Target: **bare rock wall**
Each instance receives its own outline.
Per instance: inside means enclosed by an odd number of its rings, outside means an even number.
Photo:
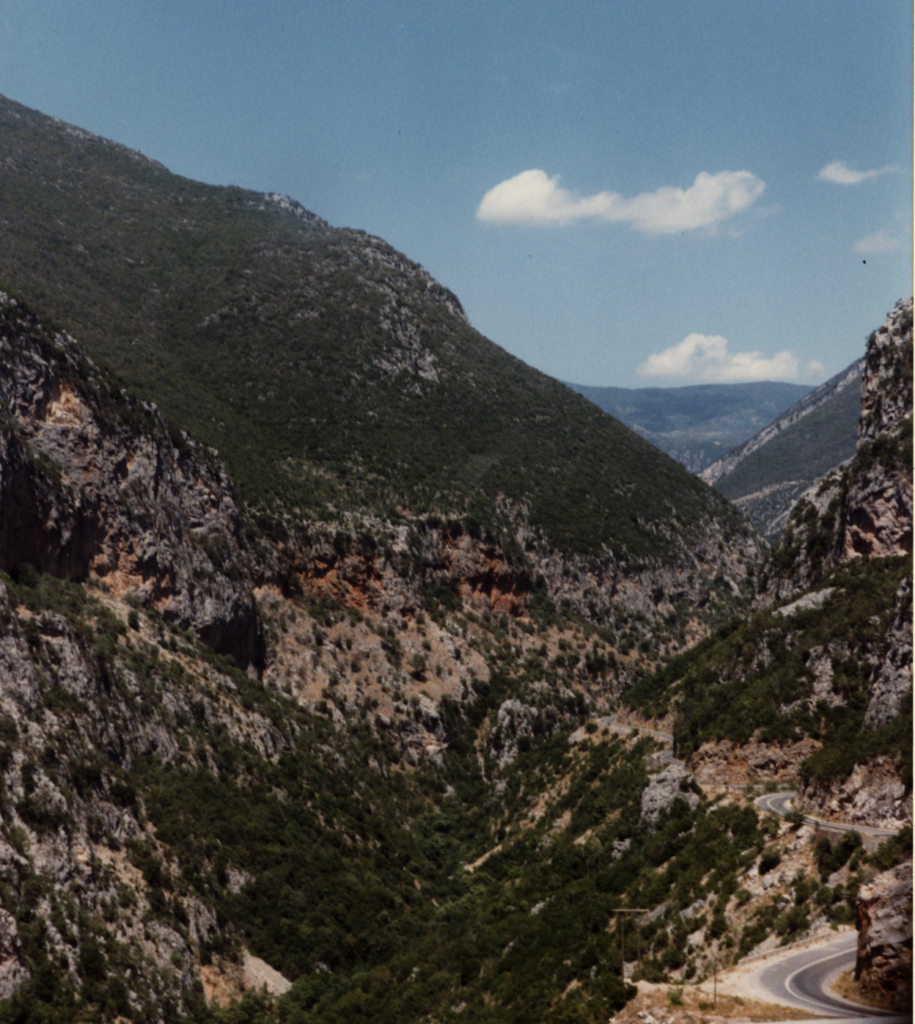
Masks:
[[[912,862],[908,861],[880,874],[859,891],[857,910],[858,946],[857,952],[856,977],[865,996],[893,1009],[912,1009]]]
[[[106,583],[116,596],[133,595],[140,603],[157,606],[166,618],[196,632],[208,645],[247,666],[260,663],[260,641],[246,558],[241,513],[226,472],[213,453],[180,434],[173,434],[154,407],[131,398],[108,383],[67,334],[56,332],[6,294],[0,293],[0,417],[0,568],[12,573],[24,562],[41,571],[80,582],[93,577]]]

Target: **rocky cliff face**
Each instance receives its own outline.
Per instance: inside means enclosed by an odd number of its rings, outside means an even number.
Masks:
[[[683,801],[692,809],[699,803],[699,796],[690,788],[691,774],[679,764],[671,764],[666,768],[649,778],[648,784],[641,794],[641,818],[651,824],[655,825],[663,812],[668,810],[679,800]]]
[[[864,722],[866,726],[876,727],[888,724],[902,711],[907,695],[911,694],[913,665],[912,652],[912,580],[910,576],[901,583],[896,595],[893,620],[885,634],[883,644],[876,658],[870,683],[868,704]]]
[[[912,824],[912,791],[901,778],[899,767],[889,758],[879,756],[856,765],[848,778],[838,781],[808,781],[800,787],[801,805],[806,812],[824,820],[850,825],[867,825],[890,829],[899,829]]]
[[[862,379],[862,409],[859,424],[857,456],[849,474],[848,487],[837,528],[836,551],[841,559],[859,554],[877,556],[912,552],[912,340],[913,301],[901,300],[882,326],[869,340]]]
[[[888,313],[885,323],[869,337],[865,358],[861,386],[862,408],[859,423],[859,444],[876,441],[881,435],[898,431],[904,420],[912,414],[912,351],[913,299],[898,300],[894,309]]]
[[[857,928],[859,933],[856,977],[865,996],[889,1008],[912,1011],[912,876],[911,863],[905,863],[880,874],[859,891]]]
[[[229,479],[215,455],[179,433],[173,435],[154,407],[135,400],[107,382],[67,334],[55,330],[10,296],[0,292],[0,416],[0,568],[14,572],[22,564],[72,580],[98,579],[115,594],[157,607],[166,618],[192,630],[217,651],[229,653],[242,664],[256,666],[260,660],[259,640],[240,513]]]
[[[836,822],[899,828],[912,822],[909,730],[912,686],[911,534],[912,530],[911,412],[912,408],[912,300],[901,301],[869,340],[863,370],[857,452],[852,462],[821,480],[809,493],[763,567],[757,613],[722,641],[720,650],[684,677],[678,727],[684,739],[694,735],[689,767],[703,784],[799,779],[799,802],[805,812]],[[727,700],[740,703],[739,713],[726,707]]]
[[[504,502],[503,510],[515,533],[501,542],[468,532],[458,523],[446,525],[439,520],[416,521],[408,525],[363,519],[343,532],[332,524],[316,524],[287,546],[284,573],[313,598],[327,597],[363,611],[397,613],[408,618],[427,608],[431,594],[446,595],[478,613],[527,617],[539,599],[547,598],[555,604],[614,630],[631,621],[635,628],[634,643],[658,637],[672,618],[680,620],[692,639],[706,631],[701,614],[724,606],[747,590],[747,573],[762,555],[761,541],[747,529],[739,546],[731,545],[721,525],[709,520],[697,524],[692,549],[677,559],[647,560],[636,566],[620,565],[609,551],[600,556],[582,556],[555,550],[532,528],[521,506],[508,511]],[[671,636],[671,648],[686,646],[686,634],[678,642]],[[279,573],[278,562],[270,572]]]
[[[839,471],[829,474],[806,494],[761,574],[762,602],[771,602],[811,588],[836,567],[857,559],[912,554],[912,299],[899,301],[881,328],[869,337],[862,377],[862,402],[856,457]],[[809,782],[800,789],[803,806],[812,813],[837,820],[893,826],[911,822],[911,792],[896,768],[879,758],[858,764],[850,776],[830,782]],[[880,643],[854,652],[870,670],[864,726],[873,729],[890,725],[912,700],[912,654],[911,578],[904,578],[895,596],[894,611]]]
[[[881,328],[872,334],[868,342],[861,387],[862,404],[856,456],[848,466],[823,478],[803,496],[761,576],[761,590],[765,600],[776,600],[813,586],[829,569],[855,556],[880,556],[912,553],[912,299],[900,300]]]
[[[0,996],[5,997],[40,974],[42,957],[64,960],[78,983],[97,984],[90,967],[90,950],[102,946],[134,961],[133,996],[125,989],[114,997],[121,1014],[142,1008],[156,1016],[167,999],[188,1010],[183,992],[192,992],[198,946],[216,933],[215,914],[199,900],[190,896],[181,902],[187,926],[183,935],[161,920],[150,920],[158,896],[126,851],[143,844],[156,851],[153,833],[141,824],[142,812],[128,778],[137,758],[152,755],[168,762],[178,751],[174,729],[149,707],[140,711],[152,692],[139,674],[115,671],[116,658],[108,659],[105,674],[99,673],[97,645],[115,623],[101,600],[83,604],[94,627],[79,629],[73,616],[17,608],[0,585],[0,719],[3,723],[4,751],[0,782],[4,800],[0,831],[0,878],[7,894],[0,920]],[[190,693],[177,686],[170,699],[173,708],[190,710]],[[36,960],[33,933],[44,931],[43,952]],[[31,886],[31,905],[24,915],[25,885]],[[87,923],[108,921],[104,929]]]
[[[790,783],[796,779],[798,765],[817,748],[818,743],[808,737],[794,742],[782,743],[765,743],[755,742],[739,745],[727,740],[706,743],[689,759],[688,766],[699,784],[711,788],[727,785],[750,786],[766,782]]]

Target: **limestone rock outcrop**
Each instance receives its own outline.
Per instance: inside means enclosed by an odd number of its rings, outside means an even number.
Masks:
[[[679,764],[673,763],[659,773],[650,777],[641,799],[641,820],[650,824],[657,822],[663,812],[670,809],[678,801],[683,800],[691,809],[699,803],[698,795],[690,789],[691,774]]]
[[[831,821],[899,829],[912,823],[912,794],[897,764],[892,759],[879,756],[857,764],[847,778],[824,782],[815,779],[803,780],[799,786],[800,802],[807,813]],[[912,699],[912,577],[904,577],[895,595],[893,614],[879,647],[861,652],[863,664],[870,667],[867,707],[863,723],[866,730],[888,725],[905,710],[905,703]],[[835,651],[832,658],[839,659],[841,652]]]
[[[832,570],[855,559],[909,555],[912,550],[912,299],[899,300],[881,328],[869,337],[861,381],[861,409],[856,456],[846,465],[823,478],[801,499],[779,544],[774,549],[761,574],[761,605],[770,604],[811,589]],[[800,802],[806,812],[836,821],[897,827],[912,821],[911,794],[898,769],[886,758],[876,757],[856,765],[849,777],[828,782],[810,781],[800,786]],[[881,641],[847,649],[869,672],[866,713],[862,724],[868,729],[889,725],[904,709],[912,690],[912,579],[904,577],[895,595],[892,616]],[[835,664],[840,664],[841,652],[832,652]]]
[[[858,948],[855,974],[864,995],[890,1008],[912,1010],[912,864],[910,860],[880,874],[859,891],[857,909]]]
[[[898,767],[890,758],[879,756],[856,765],[848,778],[839,781],[821,782],[811,779],[799,787],[800,802],[805,812],[816,817],[849,825],[863,825],[896,829],[912,824],[912,797],[900,775]]]
[[[689,760],[688,766],[700,786],[710,788],[728,785],[752,785],[762,782],[792,782],[796,776],[797,766],[818,747],[818,743],[810,738],[805,738],[793,742],[783,743],[752,743],[739,745],[730,740],[710,741],[703,744]]]
[[[264,575],[281,581],[281,590],[304,593],[312,600],[327,599],[364,612],[379,612],[410,619],[439,605],[472,610],[475,614],[527,618],[539,602],[561,607],[620,632],[630,632],[632,646],[656,644],[672,618],[681,617],[695,636],[706,631],[701,614],[709,608],[726,606],[746,590],[749,573],[762,556],[762,542],[747,527],[739,544],[732,544],[720,523],[712,519],[697,524],[692,549],[676,558],[647,560],[637,565],[623,565],[607,550],[600,556],[586,556],[554,549],[530,523],[525,507],[502,500],[499,511],[512,523],[513,535],[497,539],[468,529],[457,520],[446,523],[435,517],[405,523],[348,515],[342,523],[316,522],[297,530],[292,523],[282,561],[265,559]],[[630,660],[617,660],[615,686],[625,688],[643,651]],[[674,650],[686,645],[683,637]]]
[[[881,650],[876,658],[869,689],[869,697],[865,720],[865,726],[880,726],[888,723],[898,714],[907,695],[911,694],[913,677],[912,624],[912,577],[906,577],[901,583],[896,595],[893,620],[886,632]]]
[[[0,568],[13,573],[26,562],[36,570],[79,582],[93,577],[105,583],[116,596],[131,595],[142,604],[156,606],[167,619],[193,631],[218,652],[230,654],[243,666],[257,666],[261,657],[256,611],[251,591],[241,513],[230,481],[216,454],[170,428],[154,407],[131,397],[106,380],[69,335],[55,330],[11,296],[0,292],[0,416]]]
[[[0,783],[4,796],[3,833],[0,837],[0,884],[14,892],[23,872],[40,880],[37,899],[29,906],[27,916],[0,911],[0,998],[6,998],[28,978],[22,930],[41,924],[48,953],[64,960],[75,978],[84,973],[89,938],[74,926],[76,913],[102,916],[103,909],[129,890],[138,914],[122,913],[111,924],[111,934],[128,952],[137,968],[153,975],[156,963],[173,965],[171,980],[148,1006],[179,994],[195,977],[198,946],[217,933],[216,914],[195,896],[187,895],[183,912],[188,925],[183,935],[160,921],[141,921],[150,908],[150,890],[122,847],[151,838],[141,825],[139,807],[118,789],[118,765],[128,772],[138,757],[154,756],[166,762],[178,751],[173,724],[164,714],[135,714],[136,705],[142,698],[141,681],[134,674],[100,675],[83,628],[73,628],[66,616],[44,612],[36,616],[12,605],[6,587],[0,586],[0,714],[6,739],[15,734],[21,741],[18,750],[4,744]],[[194,692],[172,692],[171,704],[189,714]],[[53,760],[33,761],[35,749],[55,752]],[[59,915],[60,899],[74,909],[70,920]],[[78,716],[64,714],[63,708],[81,708]],[[108,845],[98,842],[99,831],[109,836]],[[84,769],[94,759],[95,769]]]
[[[775,601],[810,587],[830,569],[856,556],[874,557],[907,554],[912,552],[912,330],[913,300],[900,300],[881,328],[869,337],[861,386],[862,403],[856,455],[849,464],[819,481],[800,499],[783,536],[769,560],[761,578],[762,601]]]
[[[517,757],[526,740],[528,744],[534,734],[534,726],[538,716],[538,710],[516,698],[512,698],[503,702],[498,709],[495,725],[489,737],[489,746],[495,753],[500,770],[510,763]]]

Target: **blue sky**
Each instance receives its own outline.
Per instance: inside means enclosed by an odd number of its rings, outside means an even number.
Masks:
[[[865,337],[912,286],[912,15],[909,0],[623,0],[524,3],[242,0],[5,0],[0,50],[0,94],[136,148],[189,178],[288,194],[335,225],[361,228],[387,239],[459,295],[473,324],[496,343],[552,376],[580,384],[637,387],[754,379],[820,383],[863,353]]]

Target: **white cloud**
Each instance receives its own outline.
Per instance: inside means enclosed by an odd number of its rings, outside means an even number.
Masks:
[[[750,206],[764,190],[765,184],[748,171],[726,171],[713,175],[702,171],[688,189],[666,186],[650,193],[643,193],[628,199],[614,192],[607,191],[583,197],[560,187],[558,176],[551,178],[542,170],[532,169],[504,181],[486,193],[477,210],[477,218],[484,221],[538,225],[559,224],[585,219],[627,223],[636,230],[646,234],[667,234],[714,226]]]
[[[691,333],[680,343],[648,357],[637,369],[641,376],[686,380],[698,383],[729,383],[743,381],[774,380],[792,380],[798,376],[798,359],[788,351],[780,352],[768,359],[757,352],[729,353],[727,338]]]
[[[874,255],[899,250],[902,246],[902,242],[897,238],[891,235],[884,229],[880,229],[860,239],[855,243],[854,250],[857,254]]]
[[[817,180],[822,180],[842,185],[855,185],[867,179],[890,173],[898,172],[898,167],[888,165],[882,168],[863,171],[855,171],[849,168],[844,161],[837,161],[827,165],[820,170],[817,176]]]

